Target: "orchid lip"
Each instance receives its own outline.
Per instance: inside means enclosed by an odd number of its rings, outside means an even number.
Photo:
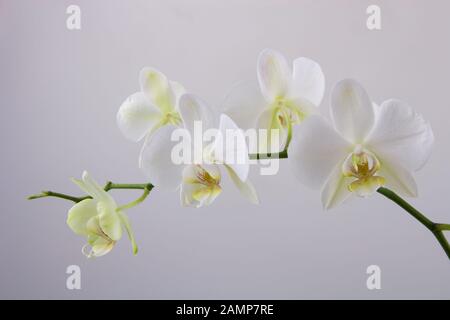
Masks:
[[[207,186],[212,186],[217,185],[217,187],[220,183],[220,177],[221,176],[215,177],[212,175],[206,170],[200,166],[198,164],[198,169],[199,169],[196,175],[197,179],[198,182]]]
[[[174,111],[175,112],[170,112],[165,115],[162,121],[163,124],[172,124],[176,126],[180,126],[182,124],[182,120],[180,115],[178,112]]]
[[[273,104],[273,113],[275,118],[276,116],[279,122],[282,127],[289,127],[289,125],[296,124],[300,123],[306,116],[305,112],[300,111],[298,107],[290,101],[283,98],[277,98]]]
[[[191,185],[186,188],[185,194],[186,204],[190,205],[194,205],[198,207],[210,204],[212,200],[220,194],[222,190],[220,184],[221,177],[219,172],[208,171],[208,170],[200,165],[194,165],[193,170],[190,176],[184,178],[184,185]]]
[[[380,186],[384,185],[385,181],[384,177],[376,175],[380,168],[381,164],[377,157],[371,152],[366,149],[361,145],[356,145],[353,152],[348,155],[342,166],[342,172],[345,177],[352,177],[356,179],[347,186],[350,192],[355,192],[359,195],[364,197],[369,195],[376,191]]]

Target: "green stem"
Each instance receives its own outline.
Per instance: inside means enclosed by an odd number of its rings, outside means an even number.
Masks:
[[[444,230],[450,230],[450,224],[436,224],[436,228],[443,231]]]
[[[450,260],[450,246],[443,232],[445,230],[450,230],[450,224],[443,224],[435,223],[429,219],[394,192],[384,187],[381,187],[376,191],[394,202],[406,211],[422,224],[429,230],[430,230],[435,237],[438,241]]]
[[[115,189],[135,189],[142,190],[146,189],[146,188],[151,190],[154,186],[151,184],[117,184],[110,182],[108,182],[105,186],[105,191],[107,191]]]
[[[129,203],[118,208],[117,207],[117,211],[123,211],[131,208],[139,204],[145,200],[149,194],[153,187],[153,185],[147,185],[144,189],[144,191],[142,195],[137,199]]]
[[[151,183],[145,184],[116,184],[111,182],[107,182],[103,189],[107,192],[111,190],[118,189],[127,189],[140,190],[144,190],[144,195],[147,191],[147,193],[144,198],[139,202],[142,202],[148,194],[154,187]],[[76,203],[80,202],[87,199],[91,199],[91,196],[85,196],[79,197],[71,196],[66,194],[50,191],[44,191],[39,194],[33,195],[26,199],[31,200],[48,197],[52,197],[59,198],[72,201]],[[138,200],[142,198],[141,196]]]
[[[428,229],[431,231],[449,258],[450,260],[450,246],[442,231],[450,231],[450,224],[435,223],[429,219],[393,191],[383,187],[381,187],[376,191],[394,202],[406,211]],[[125,205],[118,208],[119,211],[131,208],[139,204],[145,200],[154,187],[151,183],[143,184],[117,184],[109,182],[103,187],[106,192],[115,189],[125,189],[144,190],[143,194],[137,199],[128,204]],[[29,200],[37,199],[47,197],[54,197],[72,201],[76,203],[86,199],[90,199],[90,196],[78,197],[51,191],[44,191],[41,193],[28,197]],[[249,154],[249,158],[253,160],[266,159],[283,159],[288,158],[287,148],[281,152],[265,154],[260,153],[254,154]]]
[[[80,197],[76,197],[60,193],[49,191],[43,191],[39,194],[36,194],[28,197],[27,199],[30,200],[32,200],[47,197],[54,197],[63,199],[75,202],[80,202],[82,198]]]

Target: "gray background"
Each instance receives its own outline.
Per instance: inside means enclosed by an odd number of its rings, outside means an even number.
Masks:
[[[377,195],[367,200],[355,199],[330,212],[322,211],[319,193],[302,186],[291,175],[288,163],[283,162],[278,176],[260,177],[254,169],[251,175],[261,198],[261,206],[250,206],[230,185],[211,207],[198,210],[180,208],[177,195],[155,190],[144,204],[129,212],[140,249],[138,256],[132,257],[129,241],[124,238],[109,255],[89,261],[79,252],[85,240],[74,235],[65,223],[69,202],[56,199],[25,201],[26,195],[48,188],[75,194],[79,191],[68,179],[88,169],[98,181],[140,182],[144,179],[136,165],[140,145],[124,140],[115,123],[115,116],[120,103],[138,88],[138,72],[144,66],[155,66],[216,106],[235,81],[255,77],[256,58],[261,49],[268,47],[280,50],[290,59],[300,56],[311,57],[321,64],[326,76],[327,92],[322,108],[327,111],[330,86],[346,76],[360,79],[376,102],[393,97],[406,100],[432,123],[436,139],[433,155],[425,168],[416,175],[421,197],[411,201],[438,222],[450,222],[450,209],[448,205],[450,141],[449,111],[450,55],[449,1],[364,1],[360,0],[318,1],[96,1],[0,1],[1,196],[0,207],[0,298],[202,298],[293,299],[314,298],[450,298],[450,264],[434,237],[398,207]],[[77,263],[82,268],[82,291],[70,291],[65,288],[66,266]],[[369,4],[379,4],[382,10],[382,31],[369,31],[366,27],[366,9]],[[72,3],[80,5],[82,12],[82,31],[66,30],[66,7]],[[366,287],[366,268],[373,263],[382,268],[382,290],[369,291]],[[137,196],[137,192],[114,192],[122,203]]]

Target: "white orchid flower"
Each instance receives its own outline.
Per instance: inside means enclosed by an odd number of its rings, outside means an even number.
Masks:
[[[289,158],[295,174],[305,184],[314,187],[322,186],[322,203],[325,208],[330,208],[340,203],[353,193],[363,197],[368,196],[384,185],[405,196],[417,196],[417,187],[412,173],[422,167],[429,157],[434,140],[434,136],[429,123],[411,109],[406,103],[393,99],[385,101],[379,106],[373,104],[363,87],[355,80],[343,80],[334,87],[331,97],[331,113],[334,129],[322,117],[314,116],[307,120],[296,131],[289,149]]]
[[[218,129],[222,137],[226,137],[227,132],[232,132],[236,134],[237,141],[233,145],[233,149],[220,149],[219,138],[206,145],[201,151],[202,157],[187,164],[175,164],[172,158],[172,151],[176,144],[171,138],[174,126],[167,126],[160,129],[148,140],[143,149],[142,168],[145,173],[153,184],[163,188],[174,190],[179,189],[182,206],[191,206],[200,207],[210,205],[222,190],[221,167],[225,168],[234,183],[241,192],[245,196],[253,203],[257,203],[258,199],[254,187],[248,180],[249,166],[248,151],[246,146],[244,134],[228,116],[221,115]],[[204,130],[217,128],[213,114],[206,104],[194,95],[186,94],[180,98],[180,112],[184,127],[192,141],[197,138],[194,135],[194,125],[196,121],[200,122]],[[236,160],[240,157],[245,161],[231,161],[227,158],[229,154],[236,155]],[[199,150],[192,149],[192,154]]]
[[[128,97],[121,105],[117,114],[117,123],[121,131],[125,137],[135,142],[147,138],[159,128],[165,125],[172,125],[181,126],[181,118],[178,110],[179,100],[180,96],[186,92],[183,86],[177,82],[168,80],[164,74],[153,68],[146,67],[141,70],[139,79],[141,91],[135,93]]]
[[[110,194],[105,191],[91,178],[89,174],[85,171],[82,176],[82,180],[72,179],[72,181],[80,187],[80,189],[87,193],[93,199],[86,199],[76,204],[68,211],[67,224],[75,233],[86,237],[88,243],[83,247],[82,252],[88,257],[97,257],[105,255],[112,250],[115,244],[122,236],[122,226],[126,229],[132,244],[133,253],[137,254],[137,247],[128,217],[121,211],[119,211],[116,203]]]
[[[315,113],[323,98],[325,85],[325,78],[320,66],[312,60],[302,57],[295,59],[293,63],[293,71],[290,67],[285,57],[280,53],[270,49],[265,49],[260,53],[257,63],[257,76],[259,85],[251,83],[242,83],[237,85],[224,100],[224,112],[234,119],[240,127],[246,129],[251,128],[271,130],[279,129],[279,140],[275,143],[271,141],[271,131],[268,132],[268,139],[259,141],[259,151],[275,152],[284,150],[290,139],[292,132],[292,126],[301,122],[309,115]],[[280,150],[274,150],[278,145]]]

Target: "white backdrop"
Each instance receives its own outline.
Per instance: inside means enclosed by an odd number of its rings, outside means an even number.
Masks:
[[[138,90],[138,72],[144,66],[156,67],[216,107],[234,83],[256,76],[256,57],[266,46],[281,51],[290,59],[305,55],[319,62],[326,76],[326,96],[320,109],[327,113],[331,86],[340,79],[352,77],[361,81],[376,102],[392,97],[405,100],[431,122],[436,139],[433,155],[424,169],[417,174],[420,196],[411,202],[436,221],[450,222],[450,209],[448,204],[450,141],[448,86],[450,82],[449,2],[444,0],[422,1],[308,0],[302,1],[143,1],[22,1],[0,0],[0,58],[1,135],[0,298],[150,298],[211,299],[215,298],[256,299],[348,298],[450,298],[450,274],[449,261],[431,233],[392,203],[377,195],[367,200],[355,199],[330,212],[322,211],[319,192],[301,186],[292,175],[288,163],[283,162],[278,176],[260,177],[254,169],[251,176],[261,198],[261,206],[249,205],[230,184],[212,206],[198,210],[180,208],[177,194],[155,190],[144,204],[129,212],[140,249],[138,256],[132,256],[129,242],[124,238],[108,256],[89,261],[79,252],[85,241],[71,232],[64,222],[71,203],[56,199],[26,201],[25,197],[42,189],[51,189],[71,193],[79,192],[69,180],[87,168],[98,181],[145,182],[136,162],[140,146],[124,139],[115,124],[116,109],[128,95]],[[370,32],[366,27],[366,7],[371,4],[380,5],[382,12],[382,30]],[[66,29],[66,8],[71,4],[79,4],[82,14],[82,30],[70,31]],[[79,264],[82,274],[82,290],[66,290],[66,266]],[[382,272],[382,290],[366,289],[366,267],[373,264],[379,265]],[[137,197],[136,191],[115,193],[122,202]]]

